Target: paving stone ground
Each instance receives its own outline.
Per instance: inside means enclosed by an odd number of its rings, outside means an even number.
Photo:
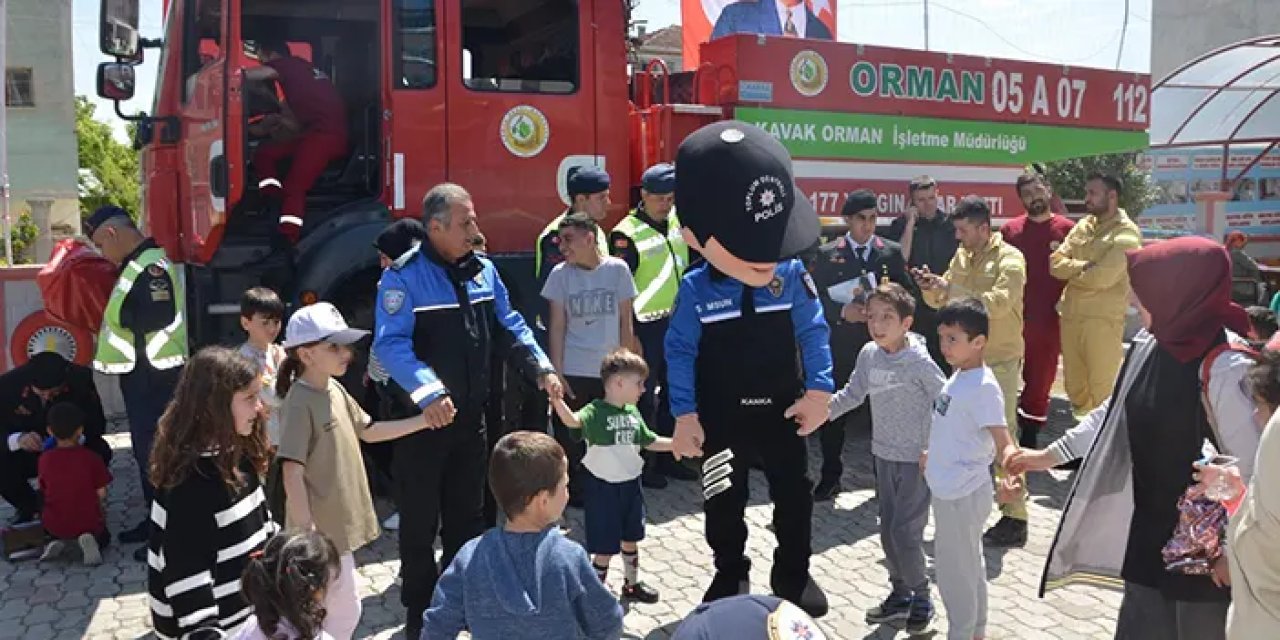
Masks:
[[[145,565],[131,561],[131,549],[114,545],[105,552],[105,564],[91,569],[71,562],[38,565],[34,560],[11,564],[0,561],[0,640],[61,638],[128,639],[150,636]],[[1025,549],[986,551],[990,605],[988,639],[1050,639],[1111,638],[1120,595],[1087,587],[1072,587],[1050,593],[1044,600],[1036,597],[1043,561],[1057,524],[1060,508],[1070,486],[1067,472],[1053,472],[1033,477],[1030,539]],[[815,505],[812,571],[831,599],[832,612],[820,621],[835,639],[907,637],[894,629],[870,627],[863,622],[864,611],[885,597],[888,581],[877,531],[876,504],[872,489],[869,432],[852,432],[844,454],[846,491],[836,501]],[[648,537],[642,544],[642,573],[663,594],[660,604],[631,606],[626,613],[624,638],[652,640],[668,639],[684,615],[698,602],[711,574],[711,558],[702,537],[703,519],[697,483],[674,483],[666,490],[646,492],[649,516]],[[356,554],[364,610],[358,638],[402,638],[403,613],[395,580],[399,566],[395,535],[386,535]],[[120,424],[108,438],[116,452],[107,522],[114,533],[127,528],[144,516],[127,430]],[[750,531],[748,550],[753,559],[752,583],[757,592],[767,592],[773,536],[767,529],[772,510],[767,501],[767,486],[760,472],[751,472],[752,501],[746,516]],[[1069,423],[1065,403],[1055,399],[1052,429],[1041,441],[1056,436]],[[582,531],[581,511],[570,510],[566,515],[573,530]],[[810,443],[812,468],[816,475],[818,452],[816,438]],[[610,575],[611,588],[620,588],[620,565]],[[926,533],[926,550],[932,556],[932,526]],[[0,519],[6,520],[13,514],[6,505],[0,508]],[[934,627],[945,630],[944,609]]]

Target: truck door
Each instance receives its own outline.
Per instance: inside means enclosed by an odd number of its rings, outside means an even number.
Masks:
[[[240,97],[240,69],[243,63],[243,51],[240,45],[240,0],[187,0],[173,7],[185,29],[184,70],[193,70],[184,76],[182,91],[180,156],[182,165],[189,177],[189,205],[185,214],[191,218],[183,227],[195,233],[197,246],[214,247],[218,243],[206,241],[220,234],[228,214],[239,201],[244,189],[244,141],[243,110]]]
[[[445,15],[454,10],[451,3],[432,0],[387,0],[382,3],[383,46],[383,115],[381,160],[384,185],[383,200],[396,216],[419,216],[421,199],[430,186],[445,180],[445,99],[446,87],[440,80],[439,47],[438,38]]]
[[[211,228],[220,224],[226,217],[225,131],[224,126],[227,56],[224,38],[227,10],[222,0],[187,0],[173,5],[174,19],[184,26],[184,73],[182,77],[180,118],[181,128],[179,151],[182,169],[187,173],[190,205],[182,215],[190,216],[183,228],[192,230],[200,237],[207,237]]]
[[[603,164],[596,131],[597,92],[594,66],[587,63],[595,49],[594,2],[574,0],[461,0],[449,6],[458,14],[447,16],[442,80],[447,88],[447,178],[470,189],[491,252],[530,251],[544,224],[566,206],[557,192],[569,164]]]

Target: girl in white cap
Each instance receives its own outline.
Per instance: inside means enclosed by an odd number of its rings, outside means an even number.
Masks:
[[[368,331],[349,328],[341,313],[330,303],[322,302],[297,310],[288,323],[284,345],[287,355],[278,375],[277,393],[284,398],[281,420],[281,440],[277,456],[283,463],[282,472],[286,495],[286,526],[291,529],[316,530],[332,540],[340,556],[341,571],[333,585],[326,591],[324,630],[338,640],[352,637],[362,610],[355,586],[353,552],[379,536],[378,522],[372,506],[359,441],[378,442],[399,438],[427,427],[422,415],[400,420],[374,423],[335,378],[344,375],[352,358],[351,345],[368,336]]]

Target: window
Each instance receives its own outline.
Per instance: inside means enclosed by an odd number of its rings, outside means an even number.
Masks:
[[[6,86],[5,91],[5,107],[35,107],[34,93],[33,70],[28,68],[6,68],[5,73]]]
[[[435,86],[437,77],[436,52],[436,20],[433,0],[393,0],[393,29],[394,73],[399,79],[399,89],[425,89]]]
[[[577,91],[580,62],[578,0],[461,0],[462,40],[464,66],[462,74],[464,84],[473,90],[511,92],[568,94]]]

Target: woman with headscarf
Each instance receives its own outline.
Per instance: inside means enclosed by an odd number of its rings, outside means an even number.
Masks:
[[[1254,359],[1236,348],[1248,326],[1246,313],[1230,297],[1230,260],[1224,247],[1204,238],[1188,237],[1158,243],[1128,252],[1128,273],[1147,328],[1133,339],[1112,397],[1043,451],[1024,450],[1010,466],[1012,472],[1042,470],[1076,458],[1084,457],[1048,558],[1040,592],[1076,581],[1124,589],[1115,635],[1118,640],[1211,640],[1223,638],[1230,593],[1226,559],[1215,563],[1211,575],[1190,575],[1167,571],[1161,552],[1178,520],[1177,500],[1192,482],[1188,470],[1201,455],[1202,442],[1209,438],[1221,452],[1238,457],[1242,476],[1251,476],[1259,434],[1252,421],[1253,404],[1241,385]]]

